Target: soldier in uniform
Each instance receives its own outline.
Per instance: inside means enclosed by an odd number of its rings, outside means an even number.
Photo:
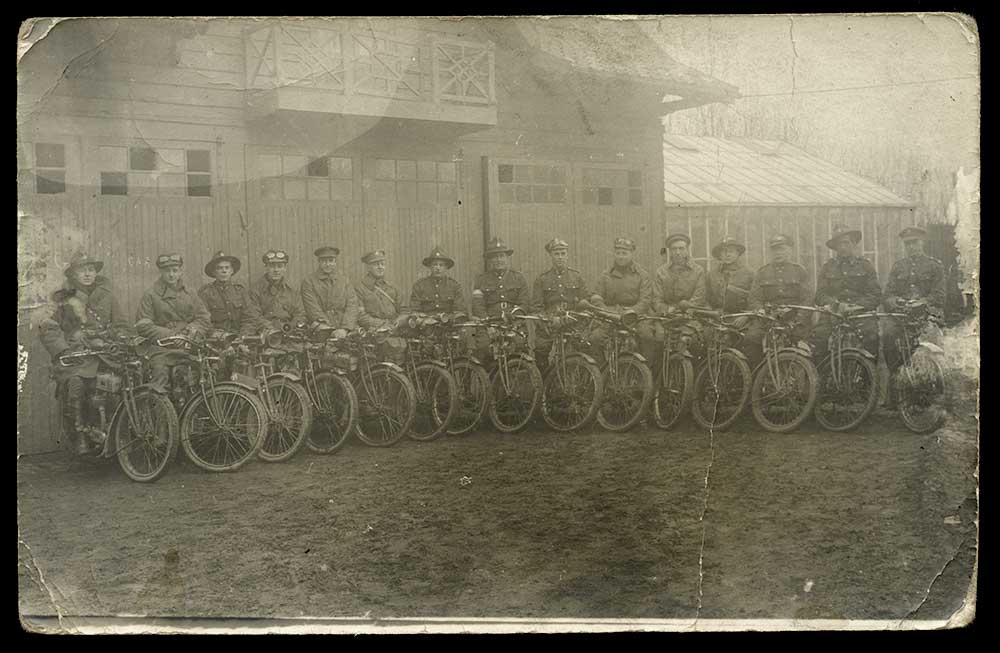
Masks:
[[[487,263],[487,271],[477,276],[471,298],[471,312],[475,318],[495,317],[516,307],[526,307],[530,306],[529,288],[526,280],[520,272],[510,269],[510,258],[514,250],[510,248],[499,238],[494,238],[488,245],[484,253]],[[474,346],[476,355],[482,360],[486,360],[490,353],[490,338],[486,329],[477,329],[474,336]]]
[[[749,294],[747,307],[751,310],[760,310],[764,305],[775,304],[812,305],[813,295],[812,285],[805,268],[791,260],[793,240],[785,234],[776,234],[769,242],[771,261],[757,271]],[[749,359],[752,370],[763,360],[763,340],[767,327],[760,319],[751,319],[744,335],[742,349]],[[807,340],[811,316],[806,314],[800,314],[795,317],[796,323],[795,335],[802,340]]]
[[[926,302],[928,314],[939,317],[943,317],[946,292],[944,267],[941,262],[924,254],[925,230],[916,226],[903,229],[899,236],[903,241],[906,256],[893,264],[885,291],[884,302],[887,309],[891,311],[898,309],[901,302],[909,300],[922,300]],[[895,403],[895,393],[892,388],[895,372],[901,366],[903,354],[899,351],[898,342],[902,335],[903,324],[892,318],[885,323],[882,344],[887,366],[890,374],[889,406]]]
[[[135,328],[139,335],[146,338],[162,338],[177,335],[193,338],[203,334],[210,328],[211,316],[198,294],[188,290],[183,282],[183,259],[178,253],[158,255],[156,262],[161,277],[142,296],[137,310]],[[187,357],[184,353],[150,344],[145,353],[151,358],[152,385],[164,391],[168,384],[171,367]]]
[[[706,302],[705,273],[701,266],[689,260],[690,237],[679,233],[668,236],[665,242],[665,246],[661,252],[669,251],[670,262],[659,267],[655,274],[654,303],[653,310],[662,315],[671,310],[687,308],[691,306],[704,306]]]
[[[725,313],[744,312],[747,307],[749,294],[754,275],[746,266],[742,258],[746,247],[731,237],[726,237],[712,249],[712,256],[721,262],[719,266],[708,273],[706,283],[706,293],[708,305]]]
[[[614,242],[614,264],[601,275],[589,302],[604,310],[620,314],[630,310],[642,315],[651,313],[654,299],[654,282],[648,272],[634,261],[635,242],[627,238],[617,238]],[[655,340],[655,331],[650,322],[641,322],[638,328],[639,349],[650,365],[655,367],[657,344]],[[595,326],[590,335],[595,357],[603,365],[605,361],[603,346],[608,334],[607,325],[598,323]]]
[[[827,261],[821,268],[817,282],[815,305],[824,306],[831,310],[838,310],[841,304],[856,305],[868,310],[876,310],[881,300],[881,289],[875,268],[867,259],[855,256],[854,251],[862,236],[860,231],[837,225],[831,239],[825,244],[836,252],[836,257]],[[821,361],[827,353],[833,318],[821,315],[813,333],[812,342],[815,361]],[[878,338],[877,320],[862,320],[861,328],[864,348],[877,356]]]
[[[423,313],[463,313],[467,310],[464,300],[462,289],[459,283],[448,275],[446,271],[454,267],[454,260],[447,256],[440,247],[434,247],[428,257],[424,258],[422,262],[424,266],[430,269],[430,275],[419,279],[414,285],[411,292],[410,305],[411,310]]]
[[[386,327],[395,328],[406,318],[406,307],[402,304],[398,290],[385,281],[386,255],[384,250],[375,250],[364,255],[361,260],[366,266],[366,274],[363,280],[354,286],[360,306],[358,318],[359,326],[368,329],[376,329]],[[382,359],[402,363],[407,341],[397,336],[389,336],[379,346],[379,353]]]
[[[64,273],[66,280],[63,286],[51,296],[56,305],[53,315],[39,324],[40,340],[53,358],[52,375],[57,383],[56,395],[61,403],[63,418],[75,440],[75,448],[78,454],[87,454],[90,450],[83,415],[83,400],[86,389],[92,385],[98,371],[98,360],[94,357],[81,358],[71,367],[60,366],[57,357],[78,350],[104,347],[104,343],[97,334],[87,335],[91,329],[119,328],[126,326],[127,321],[113,293],[108,279],[98,274],[104,263],[79,252],[73,257]]]
[[[567,266],[569,246],[567,242],[559,238],[554,238],[544,246],[552,262],[552,267],[535,280],[532,295],[532,312],[553,317],[553,328],[558,328],[558,313],[575,308],[579,301],[590,297],[584,278],[579,271]],[[548,364],[548,355],[552,345],[552,335],[547,324],[537,330],[535,334],[535,359],[540,369],[544,371]]]
[[[319,269],[301,283],[301,296],[307,322],[325,324],[336,328],[332,335],[338,338],[346,336],[348,331],[356,329],[359,310],[358,297],[346,276],[337,274],[337,259],[341,251],[337,247],[325,246],[313,251],[319,263]]]
[[[305,317],[300,294],[293,289],[286,279],[289,257],[284,250],[269,250],[261,257],[266,271],[250,289],[251,302],[271,328],[280,329],[285,323],[296,324],[304,321]]]
[[[265,329],[268,325],[263,319],[257,304],[252,301],[249,293],[245,286],[230,279],[240,271],[241,263],[238,258],[218,251],[206,265],[204,269],[206,276],[213,277],[214,281],[204,284],[197,292],[211,315],[211,327],[230,333],[246,335]]]

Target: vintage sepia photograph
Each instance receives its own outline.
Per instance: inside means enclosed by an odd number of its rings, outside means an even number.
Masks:
[[[17,53],[17,199],[18,349],[17,460],[18,605],[21,628],[32,633],[557,633],[561,632],[950,629],[975,620],[979,545],[980,40],[975,18],[957,13],[890,14],[364,17],[33,18],[20,25]]]

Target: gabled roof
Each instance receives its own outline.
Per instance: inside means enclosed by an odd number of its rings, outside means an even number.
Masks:
[[[669,205],[768,205],[791,206],[859,206],[910,207],[912,203],[878,184],[842,169],[789,144],[781,141],[678,136],[667,134],[664,140],[664,200]]]

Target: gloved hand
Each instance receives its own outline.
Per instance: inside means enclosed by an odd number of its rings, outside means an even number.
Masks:
[[[555,317],[550,318],[550,325],[554,328],[560,328],[564,323],[562,317],[558,316],[553,316]]]
[[[677,303],[677,307],[682,310],[685,310],[691,307],[691,303],[687,300],[682,300]]]
[[[340,328],[333,331],[332,336],[335,338],[345,338],[348,334],[348,330]]]

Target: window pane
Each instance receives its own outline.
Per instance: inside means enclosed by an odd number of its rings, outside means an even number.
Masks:
[[[416,161],[399,160],[396,166],[397,179],[404,180],[416,180]]]
[[[155,149],[144,147],[131,147],[129,150],[129,169],[139,171],[149,171],[157,169],[157,157]]]
[[[432,161],[419,161],[417,164],[417,178],[421,181],[437,181],[437,164]]]
[[[498,167],[498,179],[499,183],[513,183],[513,170],[514,166],[510,164],[500,164]]]
[[[158,187],[158,175],[154,173],[128,173],[128,185],[131,190],[133,195],[140,193],[150,192],[156,194]]]
[[[517,202],[524,203],[531,203],[531,187],[527,185],[516,185],[516,198]]]
[[[281,186],[281,180],[274,178],[266,178],[261,180],[261,199],[266,200],[278,200],[282,199]]]
[[[209,150],[187,150],[187,171],[192,172],[211,172],[210,155]]]
[[[396,176],[395,171],[395,160],[378,159],[376,162],[376,179],[395,179]]]
[[[353,196],[353,182],[349,180],[333,180],[331,188],[331,195],[332,199],[337,200],[350,201]]]
[[[526,165],[514,165],[514,180],[518,182],[532,182],[532,166]]]
[[[50,167],[65,168],[65,146],[60,144],[35,143],[35,167]]]
[[[582,184],[585,186],[592,186],[596,185],[595,175],[595,171],[588,168],[584,168],[582,172]]]
[[[566,181],[566,177],[565,170],[562,166],[552,166],[550,173],[550,179],[552,184],[564,185]]]
[[[591,205],[596,204],[597,199],[596,194],[596,190],[591,188],[586,188],[582,190],[582,203],[586,205]]]
[[[549,197],[552,202],[562,203],[566,201],[567,191],[564,186],[553,186],[549,188]]]
[[[328,159],[325,157],[320,158],[310,159],[307,168],[307,175],[310,177],[329,177],[329,170]]]
[[[641,189],[629,189],[629,201],[630,205],[638,206],[642,206],[642,193]]]
[[[308,199],[313,200],[329,200],[330,194],[330,181],[325,179],[309,179],[307,188],[308,192]]]
[[[257,162],[257,173],[262,177],[276,177],[281,175],[281,157],[278,155],[266,154],[258,155]]]
[[[602,187],[598,189],[598,205],[612,205],[613,197],[612,193],[612,189],[607,187]]]
[[[282,174],[286,176],[301,176],[308,164],[307,157],[296,155],[282,156]]]
[[[101,195],[127,195],[127,174],[116,172],[101,172]]]
[[[640,187],[641,185],[642,176],[641,171],[637,170],[628,170],[628,183],[629,187],[636,188]]]
[[[159,166],[161,170],[176,172],[184,172],[186,169],[186,152],[182,149],[162,149],[157,151],[159,159]]]
[[[444,202],[453,202],[457,201],[457,188],[456,184],[450,183],[440,183],[438,189],[439,201]],[[503,193],[505,190],[509,193],[511,190],[509,186],[505,187],[501,187],[501,197],[503,197]]]
[[[352,160],[349,158],[332,157],[328,159],[331,176],[337,179],[350,179],[353,177],[352,170]]]
[[[206,174],[188,174],[188,196],[197,197],[211,197],[211,176]]]
[[[613,170],[613,186],[618,187],[626,187],[628,184],[628,174],[626,170]]]
[[[306,198],[306,191],[305,180],[289,179],[283,180],[284,198],[288,200],[298,200]]]
[[[537,183],[547,184],[549,182],[551,166],[539,165],[534,167],[534,174],[533,181]]]
[[[414,204],[417,200],[417,195],[416,182],[409,181],[405,182],[399,181],[401,182],[397,182],[397,200],[399,204]]]
[[[613,205],[618,206],[625,206],[628,202],[628,190],[624,188],[613,188]]]
[[[160,195],[177,196],[184,196],[187,191],[187,175],[181,173],[179,174],[161,174],[159,178],[159,191]]]
[[[514,195],[514,187],[507,185],[509,186],[500,186],[500,201],[504,203],[513,203],[515,198]]]
[[[395,189],[395,182],[389,181],[376,181],[374,187],[375,198],[377,201],[388,202],[395,202],[396,198]]]
[[[102,146],[97,149],[96,158],[96,166],[98,170],[109,171],[125,171],[127,162],[126,157],[126,148],[122,147],[112,147]]]
[[[535,203],[546,203],[548,199],[547,187],[543,186],[532,186],[532,198]]]
[[[437,190],[438,184],[435,182],[420,182],[418,185],[418,198],[420,203],[437,203]]]
[[[437,164],[438,168],[438,177],[439,181],[452,182],[456,180],[456,164],[453,162],[442,162]]]
[[[34,179],[36,180],[35,187],[36,193],[41,194],[60,194],[65,192],[65,170],[45,170],[39,172]]]

